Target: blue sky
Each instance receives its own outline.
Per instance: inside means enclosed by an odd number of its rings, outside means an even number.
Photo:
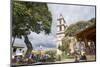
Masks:
[[[48,4],[48,7],[52,15],[52,20],[53,18],[52,23],[51,31],[52,33],[48,34],[50,35],[47,35],[43,32],[42,32],[38,34],[34,32],[32,32],[29,36],[29,38],[33,46],[33,47],[37,49],[41,46],[45,49],[46,48],[56,48],[56,35],[55,37],[56,32],[56,28],[57,18],[58,18],[60,14],[62,14],[65,20],[67,25],[68,25],[78,22],[76,21],[84,20],[88,20],[94,17],[95,17],[95,7],[93,6],[85,6],[73,5],[69,5],[55,4]],[[17,38],[16,37],[15,44],[21,46],[19,45],[24,46],[26,47],[24,41],[24,37],[23,39],[19,39]]]

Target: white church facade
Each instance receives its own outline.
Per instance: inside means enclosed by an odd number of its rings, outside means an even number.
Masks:
[[[65,31],[67,28],[66,22],[65,21],[62,15],[60,13],[60,15],[57,19],[57,27],[56,25],[57,32],[56,34],[57,42],[56,46],[57,44],[57,55],[61,55],[62,53],[62,51],[58,49],[58,47],[62,45],[62,40],[65,36]]]
[[[65,30],[67,27],[66,23],[62,15],[60,13],[60,15],[57,20],[57,28],[56,26],[57,30],[56,36],[57,38],[57,47],[60,45],[62,45],[62,40],[65,36]]]
[[[62,54],[62,51],[58,49],[58,47],[62,45],[63,41],[62,43],[63,39],[67,40],[64,38],[70,39],[68,40],[72,40],[71,41],[69,45],[69,49],[70,49],[72,50],[69,52],[73,53],[74,51],[74,44],[76,41],[75,37],[68,37],[70,36],[65,37],[65,31],[68,27],[68,25],[67,25],[65,20],[63,16],[62,17],[61,13],[57,20],[57,27],[56,25],[57,32],[56,34],[57,42],[56,46],[57,44],[57,54]]]

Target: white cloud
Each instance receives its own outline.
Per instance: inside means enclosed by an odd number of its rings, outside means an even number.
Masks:
[[[33,47],[38,48],[41,46],[44,48],[56,48],[56,37],[50,34],[46,34],[43,32],[42,32],[38,34],[34,32],[32,32],[29,36],[29,38],[33,46]]]
[[[38,34],[34,32],[31,32],[30,36],[29,34],[28,37],[29,39],[32,44],[33,48],[35,49],[39,49],[40,47],[40,45],[43,49],[50,48],[56,48],[56,37],[51,34],[46,34],[43,32],[42,32]],[[26,46],[24,42],[24,38],[21,39],[17,38],[15,40],[14,46],[21,46],[26,48]]]
[[[24,44],[24,39],[22,38],[23,39],[15,38],[14,46],[26,47],[25,42]],[[13,40],[13,39],[12,38],[12,40]]]
[[[61,13],[64,17],[66,21],[69,21],[66,23],[71,24],[68,22],[74,23],[75,21],[82,20],[87,20],[92,18],[95,17],[95,6],[86,6],[74,5],[70,5],[56,4],[48,4],[49,9],[51,12],[53,16],[53,19],[56,19],[54,20],[55,22],[60,14]]]

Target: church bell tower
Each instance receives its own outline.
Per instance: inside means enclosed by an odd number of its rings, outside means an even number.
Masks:
[[[61,13],[57,20],[57,28],[56,26],[57,30],[57,34],[56,32],[57,40],[57,47],[60,45],[62,45],[62,40],[65,36],[66,23],[62,15]]]

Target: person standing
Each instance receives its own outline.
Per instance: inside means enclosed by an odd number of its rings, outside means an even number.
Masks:
[[[80,61],[83,61],[81,62],[87,61],[87,58],[84,52],[83,52],[80,57]]]

